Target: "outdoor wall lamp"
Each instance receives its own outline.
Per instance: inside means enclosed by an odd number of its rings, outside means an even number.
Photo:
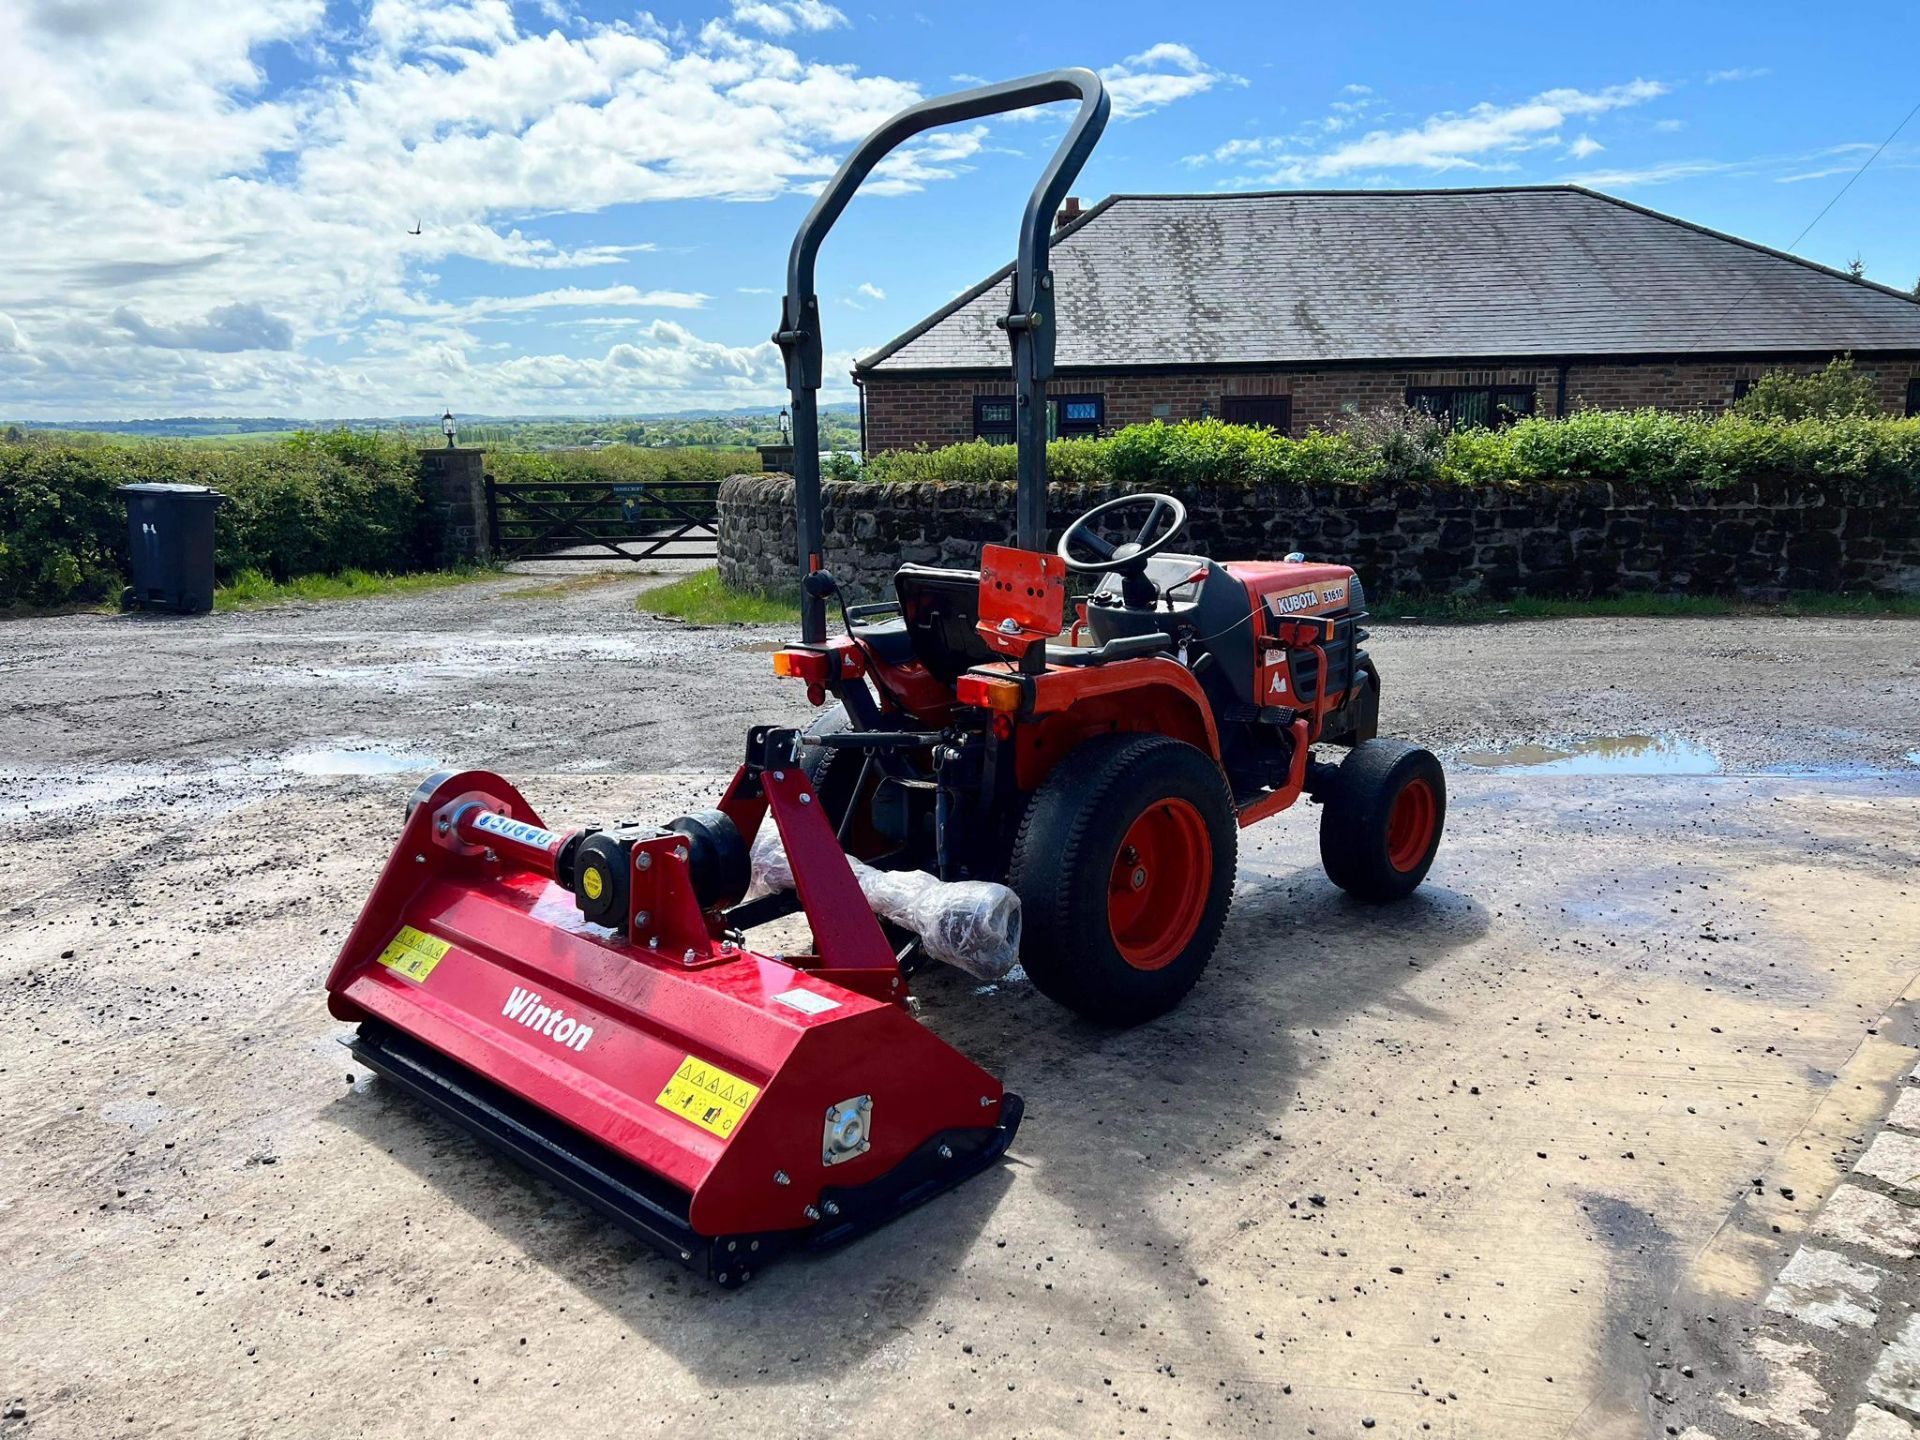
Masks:
[[[446,440],[448,450],[456,447],[456,426],[454,417],[449,409],[442,417],[441,428]]]
[[[789,410],[783,407],[779,414],[778,421],[779,430],[783,443],[790,443],[791,437],[791,418]]]

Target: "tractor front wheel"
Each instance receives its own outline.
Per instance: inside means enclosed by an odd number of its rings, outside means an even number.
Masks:
[[[1007,881],[1022,901],[1024,967],[1036,986],[1049,997],[1097,1023],[1119,1026],[1140,1023],[1173,1008],[1196,983],[1218,942],[1231,898],[1236,863],[1237,827],[1230,793],[1219,769],[1203,751],[1159,735],[1112,735],[1090,740],[1063,758],[1031,797],[1014,843]]]
[[[1320,850],[1327,877],[1359,901],[1382,902],[1406,897],[1422,882],[1433,862],[1443,830],[1446,806],[1445,776],[1439,761],[1430,751],[1395,740],[1369,739],[1352,748],[1321,798]]]

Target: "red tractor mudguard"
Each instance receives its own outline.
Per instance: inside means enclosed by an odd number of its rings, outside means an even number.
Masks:
[[[783,1248],[839,1243],[989,1166],[1008,1146],[1022,1114],[1018,1096],[918,1024],[902,1007],[906,984],[799,767],[742,773],[722,805],[750,841],[764,811],[773,812],[822,955],[787,961],[744,950],[695,904],[684,834],[648,830],[631,846],[632,890],[626,934],[585,922],[568,887],[570,835],[550,832],[511,784],[483,771],[434,778],[415,796],[402,837],[326,981],[332,1014],[360,1025],[349,1046],[372,1069],[720,1284],[740,1284]]]

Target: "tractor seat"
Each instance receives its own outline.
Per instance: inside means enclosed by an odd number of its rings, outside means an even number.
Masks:
[[[967,669],[1006,658],[991,649],[977,631],[980,572],[909,564],[896,571],[895,587],[901,610],[900,624],[914,656],[941,682],[952,686]],[[1048,644],[1047,660],[1055,665],[1088,666],[1161,653],[1171,648],[1172,638],[1161,630],[1112,638],[1096,648]],[[883,627],[877,626],[861,630],[863,640]]]
[[[999,659],[977,632],[980,575],[979,571],[905,564],[895,574],[895,589],[914,656],[941,682],[951,686],[967,669]]]
[[[916,660],[915,648],[903,617],[895,615],[885,618],[853,623],[850,634],[881,664],[890,667],[898,667]]]

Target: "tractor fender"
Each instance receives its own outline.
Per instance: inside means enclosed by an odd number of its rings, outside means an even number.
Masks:
[[[1186,667],[1167,657],[1146,657],[1097,666],[1054,669],[1034,678],[1032,710],[1020,722],[1015,733],[1016,784],[1022,791],[1036,788],[1063,756],[1090,738],[1109,733],[1163,734],[1195,746],[1218,765],[1220,758],[1218,735],[1210,706],[1196,678]]]

